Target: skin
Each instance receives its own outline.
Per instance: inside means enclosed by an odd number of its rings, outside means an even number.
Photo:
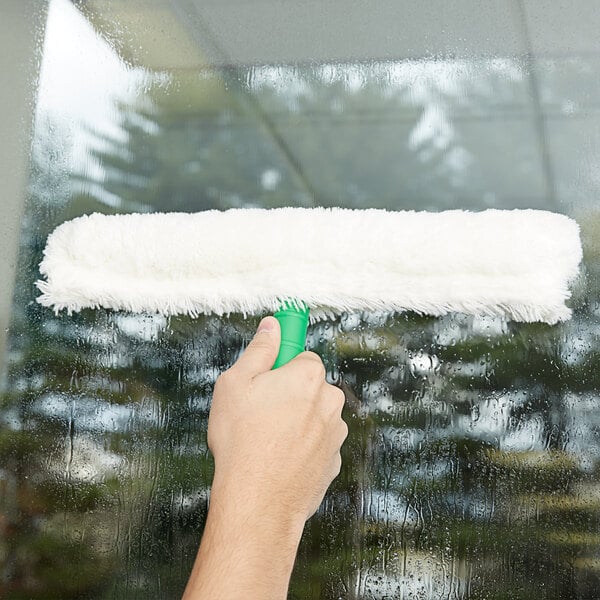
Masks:
[[[218,378],[215,386],[208,427],[208,443],[215,460],[215,470],[207,519],[201,543],[183,600],[232,600],[243,599],[280,600],[285,599],[298,546],[305,522],[316,512],[329,485],[339,473],[341,465],[340,448],[349,431],[341,416],[345,395],[340,389],[327,383],[323,363],[316,354],[305,351],[285,366],[271,371],[279,349],[280,331],[278,321],[272,317],[265,317],[261,322],[254,338],[236,364]]]

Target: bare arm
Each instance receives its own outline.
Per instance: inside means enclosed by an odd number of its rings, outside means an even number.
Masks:
[[[199,552],[182,600],[235,600],[240,599],[285,600],[297,549],[305,522],[317,509],[329,485],[339,472],[341,461],[339,450],[347,434],[347,426],[340,417],[345,398],[340,390],[326,383],[324,366],[316,354],[305,352],[283,367],[271,371],[279,346],[279,325],[274,318],[268,317],[262,321],[256,336],[237,363],[217,380],[209,419],[208,442],[215,459],[215,471],[207,520]]]

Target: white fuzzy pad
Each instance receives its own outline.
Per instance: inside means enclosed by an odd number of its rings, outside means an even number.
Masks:
[[[38,281],[40,304],[69,312],[100,307],[137,312],[158,312],[166,315],[212,313],[219,315],[235,312],[250,314],[274,311],[284,298],[302,299],[312,310],[313,319],[343,312],[378,310],[399,312],[408,310],[437,316],[452,312],[502,316],[519,321],[540,321],[552,323],[570,318],[568,285],[576,275],[582,255],[578,224],[565,216],[544,211],[526,210],[469,212],[456,210],[436,213],[407,211],[281,208],[209,211],[192,214],[166,213],[84,216],[62,224],[49,236],[40,271],[47,281]]]

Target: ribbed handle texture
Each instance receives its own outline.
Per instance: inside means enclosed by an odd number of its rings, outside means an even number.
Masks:
[[[284,365],[305,350],[306,339],[309,317],[309,310],[301,301],[295,305],[289,302],[284,302],[279,310],[274,315],[280,323],[281,331],[281,340],[279,352],[273,368],[274,369]]]

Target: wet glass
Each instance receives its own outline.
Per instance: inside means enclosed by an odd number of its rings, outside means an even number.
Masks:
[[[554,326],[454,315],[437,319],[411,314],[348,314],[310,326],[308,347],[323,356],[329,379],[344,387],[350,435],[343,449],[343,467],[316,516],[306,526],[289,592],[292,599],[595,599],[600,597],[600,222],[598,152],[600,137],[600,49],[594,35],[598,18],[590,3],[568,12],[550,3],[462,3],[454,15],[434,12],[429,4],[401,13],[390,2],[374,13],[358,2],[351,15],[339,4],[306,3],[306,11],[317,11],[311,38],[300,39],[307,28],[301,9],[290,4],[174,1],[115,3],[50,1],[24,212],[0,407],[0,596],[7,598],[167,599],[180,597],[195,555],[206,514],[213,465],[206,443],[207,419],[215,377],[235,361],[255,330],[259,318],[178,318],[87,310],[75,315],[55,314],[35,303],[37,268],[48,233],[62,221],[88,212],[193,211],[239,207],[320,206],[427,210],[541,208],[568,214],[581,225],[585,264],[572,296],[573,320]],[[284,31],[269,38],[269,18]]]

